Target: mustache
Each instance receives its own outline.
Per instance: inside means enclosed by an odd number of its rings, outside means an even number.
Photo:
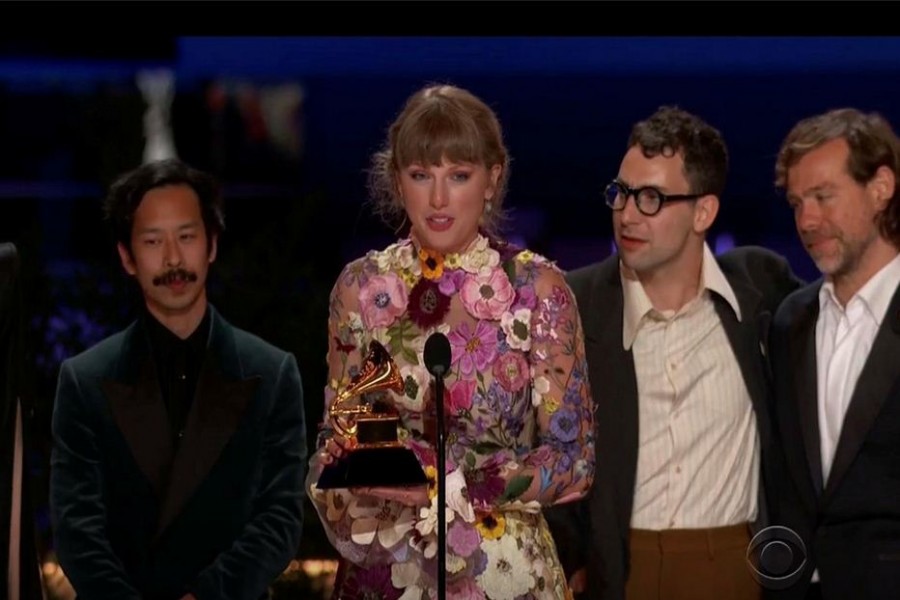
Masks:
[[[189,282],[195,282],[198,278],[198,274],[183,268],[175,268],[177,269],[172,269],[153,278],[152,283],[155,286],[167,285],[176,281],[181,280]]]

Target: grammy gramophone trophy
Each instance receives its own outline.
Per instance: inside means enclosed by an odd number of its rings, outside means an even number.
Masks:
[[[383,345],[373,339],[359,373],[337,395],[329,408],[329,420],[336,433],[356,441],[355,447],[340,459],[325,467],[316,485],[320,489],[385,486],[396,487],[424,484],[428,481],[416,455],[398,440],[399,415],[392,403],[383,401],[363,402],[363,394],[379,391],[402,393],[404,386],[399,370]]]

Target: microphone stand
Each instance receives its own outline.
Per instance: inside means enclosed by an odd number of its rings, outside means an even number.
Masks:
[[[445,600],[446,596],[446,489],[445,460],[446,454],[444,396],[444,378],[452,361],[452,350],[448,339],[442,332],[434,332],[427,338],[423,352],[423,358],[427,369],[435,381],[434,407],[436,412],[435,422],[437,433],[436,437],[437,531],[437,600]]]
[[[442,366],[435,369],[435,402],[437,435],[436,454],[437,488],[437,594],[438,600],[444,600],[446,596],[446,491],[445,458],[444,395],[444,370]]]

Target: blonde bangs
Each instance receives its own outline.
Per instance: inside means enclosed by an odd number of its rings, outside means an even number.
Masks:
[[[413,164],[430,165],[439,166],[445,158],[451,162],[465,162],[488,165],[488,152],[483,139],[484,137],[478,126],[468,114],[445,103],[425,102],[420,108],[421,114],[404,120],[403,124],[396,132],[393,151],[395,165],[399,170]]]

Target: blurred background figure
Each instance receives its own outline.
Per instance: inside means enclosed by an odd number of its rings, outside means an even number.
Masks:
[[[20,374],[22,369],[21,310],[21,298],[18,283],[19,258],[15,244],[1,243],[0,248],[0,395],[0,492],[0,566],[0,590],[5,590],[7,600],[34,600],[42,597],[35,533],[35,522],[30,481],[25,463],[27,443],[30,439],[30,425],[31,411],[26,408],[21,400]]]
[[[143,120],[145,143],[143,162],[147,163],[177,157],[173,134],[170,121],[171,109],[175,94],[175,84],[174,73],[168,69],[144,70],[137,74],[137,84],[147,105]]]

